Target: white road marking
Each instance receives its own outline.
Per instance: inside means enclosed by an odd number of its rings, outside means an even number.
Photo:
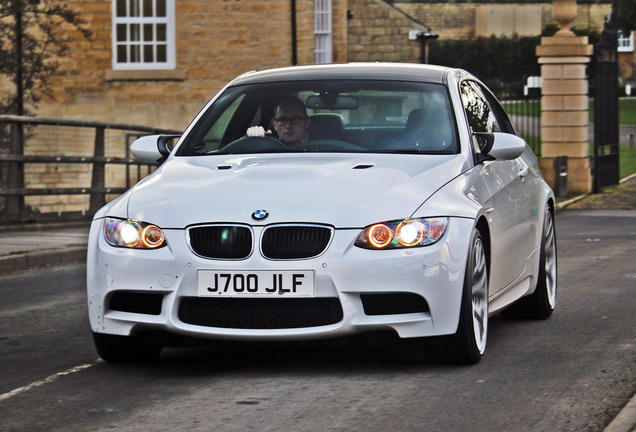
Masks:
[[[75,373],[88,368],[95,365],[96,363],[86,364],[74,367],[65,371],[57,373],[46,378],[32,383],[26,386],[21,387],[0,395],[0,402],[8,399],[12,397],[30,390],[37,387],[56,381],[58,378]]]

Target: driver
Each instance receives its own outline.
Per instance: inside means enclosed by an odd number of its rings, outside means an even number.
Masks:
[[[311,125],[311,121],[308,116],[306,110],[305,105],[299,98],[292,96],[287,96],[279,102],[274,111],[274,117],[271,124],[277,133],[280,140],[289,147],[296,146],[305,142],[309,139],[309,132]],[[262,126],[254,126],[247,129],[247,136],[252,137],[262,137],[273,134],[271,130],[266,131]]]

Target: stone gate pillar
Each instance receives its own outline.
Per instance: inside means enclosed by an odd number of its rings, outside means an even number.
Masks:
[[[541,37],[541,43],[536,50],[543,80],[542,95],[541,133],[542,137],[542,157],[540,165],[547,182],[554,188],[556,183],[554,159],[559,156],[568,156],[568,191],[576,193],[589,193],[592,189],[591,161],[589,155],[588,83],[586,68],[593,52],[593,46],[588,44],[588,37],[576,37],[568,27],[576,16],[576,0],[553,0],[553,15],[561,27],[554,37]]]

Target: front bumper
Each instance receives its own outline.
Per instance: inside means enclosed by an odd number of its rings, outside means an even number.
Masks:
[[[457,329],[469,239],[474,220],[451,217],[446,232],[439,242],[431,246],[408,249],[376,251],[357,248],[353,244],[360,231],[356,229],[336,229],[330,247],[320,257],[303,260],[269,260],[262,257],[257,248],[249,258],[237,261],[204,259],[194,254],[187,244],[185,230],[165,229],[168,246],[157,250],[132,250],[112,247],[104,240],[102,219],[93,221],[89,237],[87,265],[88,310],[92,330],[97,333],[127,336],[134,336],[145,331],[157,331],[185,337],[244,340],[299,340],[337,337],[370,331],[393,330],[402,338],[436,336],[454,333]],[[228,319],[217,321],[216,298],[199,297],[197,293],[197,273],[199,269],[270,271],[311,270],[315,275],[315,298],[304,299],[224,299]],[[283,314],[291,313],[300,320],[283,325],[232,325],[233,313],[247,304],[245,314],[254,315],[263,310],[281,309]],[[255,238],[259,238],[262,228],[254,227]],[[320,309],[323,303],[328,305],[328,309]],[[317,319],[306,319],[312,313]],[[399,305],[390,305],[397,298]],[[197,317],[202,313],[206,314],[205,318]]]

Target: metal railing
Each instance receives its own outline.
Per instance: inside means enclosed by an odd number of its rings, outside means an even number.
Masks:
[[[25,197],[56,195],[89,195],[88,207],[78,212],[85,215],[91,215],[104,205],[108,194],[121,194],[131,187],[135,176],[135,182],[140,179],[152,169],[151,165],[141,164],[130,157],[129,146],[132,139],[146,134],[180,134],[177,130],[126,124],[6,115],[0,115],[0,132],[6,131],[0,138],[0,222],[51,218],[52,213],[58,217],[78,211],[52,211],[48,213],[36,213],[25,204]],[[83,164],[90,168],[90,185],[25,187],[25,165],[30,166],[36,164],[57,164],[56,167]],[[67,152],[81,153],[92,150],[90,155],[42,154],[31,154],[32,142],[40,142],[39,147],[45,147],[47,143],[56,141],[55,133],[62,137],[56,140],[64,146],[67,142],[76,142],[75,149]],[[106,175],[106,168],[114,165],[125,166],[125,179],[116,178],[116,185],[107,186]],[[114,156],[106,156],[107,133],[112,133],[117,131],[110,139],[118,144],[109,146]],[[94,134],[92,146],[85,143],[89,139],[86,133],[78,130],[94,130]],[[64,184],[78,180],[80,176],[70,172]],[[51,127],[55,129],[53,134],[44,134],[37,128]],[[60,129],[73,129],[73,134],[64,136]],[[130,167],[136,168],[136,175],[131,176]],[[56,173],[61,179],[65,173]]]
[[[512,122],[517,132],[522,135],[537,156],[541,156],[541,148],[542,144],[541,135],[541,99],[539,94],[522,98],[504,100],[503,98],[502,103]]]

